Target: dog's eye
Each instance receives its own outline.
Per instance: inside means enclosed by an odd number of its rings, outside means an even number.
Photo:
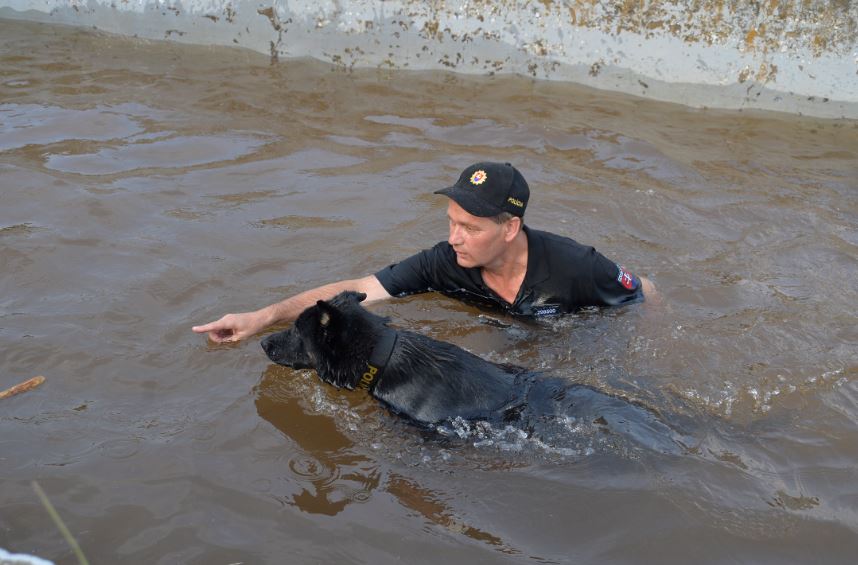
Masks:
[[[327,327],[330,321],[330,315],[326,312],[322,312],[320,318],[320,325],[323,327]]]

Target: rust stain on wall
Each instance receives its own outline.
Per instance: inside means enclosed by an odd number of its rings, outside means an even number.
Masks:
[[[709,44],[725,44],[742,37],[745,48],[764,52],[808,46],[817,56],[825,52],[846,53],[855,43],[858,32],[858,10],[851,0],[773,0],[763,1],[741,0],[591,0],[559,1],[539,0],[547,11],[568,14],[568,23],[612,34],[632,32],[648,37],[666,32],[687,42],[703,42]]]

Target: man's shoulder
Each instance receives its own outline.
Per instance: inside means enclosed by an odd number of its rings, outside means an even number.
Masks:
[[[446,241],[441,241],[432,247],[424,249],[396,263],[390,265],[376,272],[375,276],[388,293],[393,296],[401,296],[431,290],[441,290],[448,286],[448,280],[461,286],[461,280],[466,276],[462,274],[462,269],[457,265],[455,253]]]
[[[587,254],[593,251],[593,247],[584,245],[569,237],[546,231],[528,228],[527,233],[528,237],[533,239],[535,243],[542,245],[533,246],[538,249],[541,246],[548,253],[566,253]]]
[[[450,244],[446,241],[440,241],[433,246],[418,252],[408,260],[418,261],[423,269],[427,272],[443,275],[464,270],[458,264],[455,252]]]
[[[445,241],[439,241],[437,244],[420,252],[421,253],[430,255],[447,262],[451,261],[455,262],[455,252],[449,242]]]

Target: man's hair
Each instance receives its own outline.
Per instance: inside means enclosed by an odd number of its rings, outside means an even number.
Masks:
[[[497,224],[502,224],[517,216],[514,215],[508,212],[504,211],[497,215],[490,218]],[[523,217],[522,220],[523,223]]]

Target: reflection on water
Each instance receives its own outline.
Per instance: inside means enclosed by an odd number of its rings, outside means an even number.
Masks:
[[[65,562],[73,557],[27,485],[38,479],[92,562],[186,563],[327,562],[694,562],[851,563],[858,548],[858,356],[854,305],[858,297],[858,123],[755,113],[694,110],[522,77],[465,77],[442,73],[341,72],[307,60],[276,63],[252,53],[121,39],[67,28],[0,21],[0,389],[42,373],[46,384],[0,405],[0,547]],[[683,434],[680,454],[651,453],[570,429],[571,445],[541,446],[518,430],[452,429],[449,435],[416,430],[362,395],[322,385],[314,375],[271,366],[255,342],[223,347],[206,346],[188,328],[229,311],[249,310],[323,282],[364,275],[446,237],[445,202],[430,192],[453,181],[465,165],[483,158],[515,162],[534,189],[526,221],[587,243],[657,283],[662,301],[529,324],[430,294],[375,305],[399,327],[456,343],[492,361],[513,363],[612,393],[651,409]]]
[[[306,513],[336,515],[350,503],[366,501],[379,484],[379,470],[371,459],[354,452],[352,440],[339,431],[334,417],[323,414],[308,414],[302,404],[302,397],[290,396],[290,385],[280,383],[286,379],[276,377],[277,370],[271,367],[257,388],[256,404],[259,415],[280,430],[291,443],[295,443],[295,453],[286,466],[300,485],[301,492],[282,502],[295,506]]]
[[[346,419],[350,422],[346,427],[356,432],[372,414],[358,414],[351,406],[331,403],[322,390],[291,379],[293,371],[271,365],[256,388],[256,405],[259,415],[280,430],[290,443],[297,444],[287,466],[300,491],[288,498],[281,495],[275,496],[278,500],[308,513],[332,516],[340,514],[350,503],[366,503],[379,487],[396,498],[399,503],[433,523],[451,531],[494,546],[502,551],[515,553],[498,537],[462,522],[443,501],[440,494],[420,486],[415,480],[390,471],[382,472],[375,459],[359,453],[355,444],[338,428],[338,420]],[[307,393],[314,403],[312,411],[306,408]]]

